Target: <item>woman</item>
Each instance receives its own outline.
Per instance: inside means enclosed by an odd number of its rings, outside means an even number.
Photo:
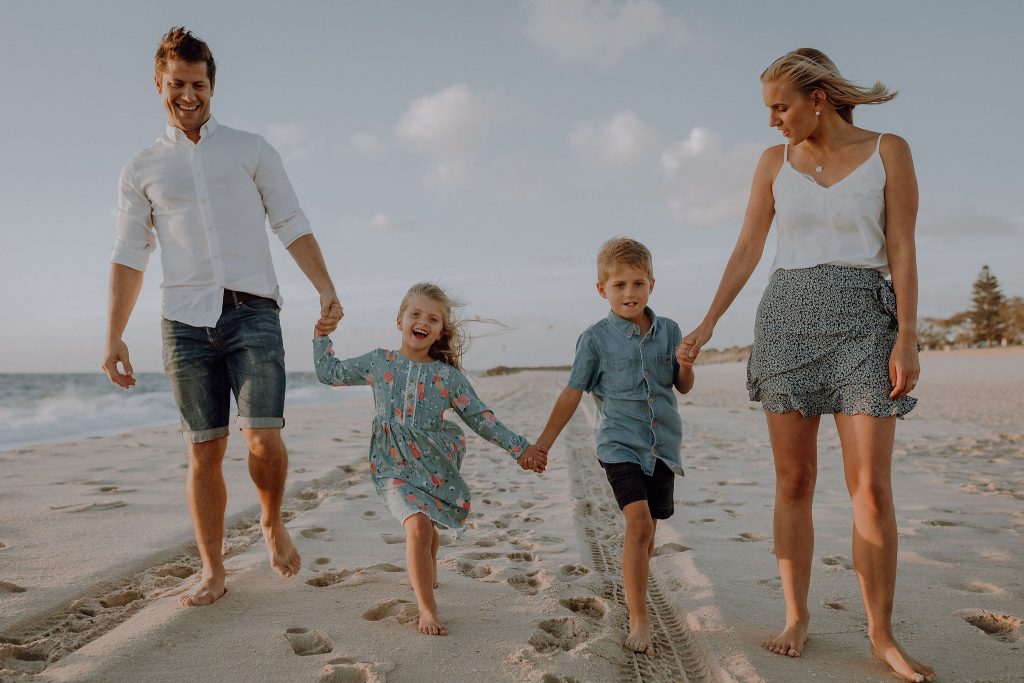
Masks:
[[[778,225],[778,249],[769,283],[758,309],[747,383],[751,399],[761,401],[766,414],[777,477],[774,522],[776,552],[786,605],[786,627],[764,645],[773,652],[799,658],[807,639],[809,616],[807,600],[813,549],[812,501],[817,469],[816,438],[821,414],[833,414],[841,442],[846,480],[854,510],[853,559],[865,606],[872,652],[904,680],[923,681],[933,678],[934,671],[911,658],[894,639],[891,622],[898,544],[891,483],[891,463],[896,419],[911,411],[917,400],[909,396],[918,380],[916,253],[914,239],[918,192],[910,148],[902,138],[854,127],[851,112],[856,105],[884,103],[897,95],[878,83],[868,89],[845,80],[827,55],[805,47],[778,58],[761,76],[770,125],[780,130],[788,142],[765,150],[757,166],[741,233],[704,321],[680,343],[679,351],[694,359],[759,262],[774,217]]]

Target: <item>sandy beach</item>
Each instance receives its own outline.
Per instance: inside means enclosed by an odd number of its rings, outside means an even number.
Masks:
[[[451,635],[440,639],[414,633],[415,603],[405,572],[404,532],[374,495],[366,461],[373,401],[365,399],[293,408],[286,415],[291,474],[284,509],[304,566],[299,577],[283,580],[270,569],[259,529],[256,494],[248,477],[242,440],[234,435],[224,464],[229,491],[226,545],[229,593],[211,608],[180,608],[176,597],[196,582],[198,566],[184,498],[185,449],[175,426],[0,452],[0,681],[388,681],[392,682],[495,681],[562,683],[589,681],[894,681],[868,651],[865,620],[850,556],[851,512],[834,425],[822,420],[815,514],[815,564],[811,587],[811,637],[803,659],[791,660],[763,651],[759,642],[783,623],[783,604],[771,537],[774,478],[767,432],[759,406],[746,401],[743,363],[698,366],[695,391],[682,399],[685,477],[676,481],[676,516],[659,526],[649,588],[657,654],[635,656],[622,648],[626,615],[619,560],[624,526],[594,453],[589,400],[561,436],[544,476],[522,471],[503,453],[472,434],[463,470],[476,498],[467,534],[443,536],[437,602]],[[925,354],[917,409],[898,426],[893,472],[900,540],[900,564],[894,616],[896,634],[911,653],[937,670],[941,681],[1020,681],[1024,677],[1024,353],[1019,348]],[[535,439],[565,379],[565,373],[533,371],[479,380],[477,390],[508,426]]]

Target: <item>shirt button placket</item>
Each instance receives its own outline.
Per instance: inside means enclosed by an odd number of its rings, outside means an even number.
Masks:
[[[209,193],[203,170],[203,158],[200,145],[195,145],[192,151],[192,161],[197,197],[199,201],[199,210],[204,229],[207,235],[210,252],[211,263],[215,281],[223,286],[226,280],[220,256],[218,242],[209,201]]]

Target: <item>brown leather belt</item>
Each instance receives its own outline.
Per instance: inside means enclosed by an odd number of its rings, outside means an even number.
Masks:
[[[232,307],[249,302],[268,298],[244,292],[226,289],[224,290],[223,305],[224,308]]]

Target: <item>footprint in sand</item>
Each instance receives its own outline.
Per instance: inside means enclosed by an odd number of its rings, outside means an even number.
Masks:
[[[480,547],[494,547],[498,542],[492,539],[482,538],[474,541],[473,545]]]
[[[559,604],[575,613],[579,613],[596,620],[600,621],[607,613],[607,607],[602,599],[595,597],[574,597],[559,600]]]
[[[962,610],[954,614],[982,631],[989,636],[1002,642],[1015,643],[1021,640],[1021,632],[1024,620],[1012,615],[1002,615],[983,610]]]
[[[751,542],[755,542],[767,540],[767,537],[751,532],[744,532],[740,534],[734,540],[740,541]]]
[[[959,522],[947,520],[926,520],[922,523],[927,526],[938,527],[952,527],[963,526],[963,524]]]
[[[514,552],[507,555],[506,558],[514,562],[532,562],[536,559],[533,553],[527,552]]]
[[[826,601],[821,603],[826,608],[838,611],[844,611],[848,608],[841,602],[830,601]]]
[[[583,681],[570,676],[565,676],[549,673],[545,673],[541,679],[541,683],[583,683]]]
[[[968,592],[986,594],[1000,594],[1005,593],[1005,590],[995,585],[979,581],[960,581],[948,584],[952,589]]]
[[[100,604],[105,608],[121,607],[129,604],[144,597],[142,593],[136,590],[127,590],[108,595],[100,599]]]
[[[839,567],[846,570],[853,570],[854,568],[853,563],[847,558],[838,554],[837,556],[828,556],[821,559],[822,563],[829,566]]]
[[[595,627],[590,620],[577,617],[566,617],[557,619],[542,621],[538,626],[538,630],[530,637],[528,642],[540,653],[549,653],[557,650],[570,651],[591,639],[595,631]]]
[[[333,640],[325,633],[319,630],[311,630],[301,627],[287,628],[285,636],[290,643],[294,653],[300,656],[306,656],[330,653],[334,646]]]
[[[590,569],[584,566],[572,564],[561,565],[556,574],[560,580],[567,582],[572,582],[589,573]]]
[[[151,572],[160,578],[172,577],[180,579],[184,579],[189,577],[196,573],[198,569],[179,563],[175,563],[159,567]]]
[[[376,511],[370,510],[368,510],[363,512],[363,516],[366,517],[374,517],[377,515]]]
[[[691,548],[677,543],[667,543],[656,547],[654,551],[654,556],[663,556],[685,552],[691,550]]]
[[[382,538],[386,544],[402,544],[406,543],[406,536],[399,534],[381,534]]]
[[[308,585],[315,587],[325,587],[341,583],[352,586],[361,584],[371,580],[373,572],[403,572],[405,568],[389,563],[379,563],[368,567],[358,568],[353,570],[347,569],[331,572],[325,572],[316,577],[305,582]]]
[[[104,511],[124,507],[127,503],[120,501],[113,501],[109,503],[101,503],[77,504],[62,506],[51,506],[50,509],[55,510],[59,510],[68,513],[77,513],[95,511]]]
[[[331,562],[330,558],[324,557],[319,557],[314,560],[312,564],[319,565],[323,565],[328,564]]]
[[[310,527],[312,528],[305,529],[299,532],[300,536],[307,539],[314,538],[318,536],[328,529],[321,527]]]
[[[781,589],[781,577],[774,577],[772,578],[767,578],[758,580],[757,583],[763,587],[773,590],[777,590]]]
[[[358,662],[350,657],[343,657],[329,660],[321,671],[316,683],[386,683],[386,674],[395,669],[395,664],[380,662]]]
[[[27,592],[25,588],[16,584],[4,581],[0,581],[0,593],[20,593]]]
[[[536,570],[523,574],[513,574],[506,579],[505,583],[519,591],[531,595],[537,594],[537,590],[541,585],[541,581],[536,577],[540,570]]]
[[[415,621],[418,617],[418,610],[416,604],[406,600],[400,599],[393,599],[381,603],[366,612],[362,615],[363,619],[369,621],[394,621],[400,624],[406,624]]]

